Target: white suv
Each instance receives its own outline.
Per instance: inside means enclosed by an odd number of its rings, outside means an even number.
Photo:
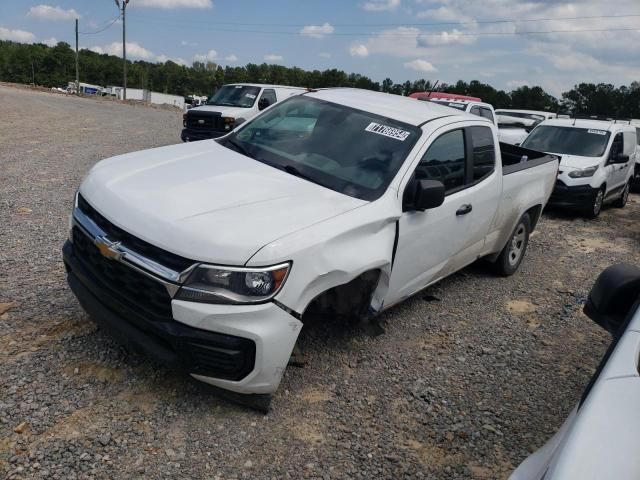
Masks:
[[[623,208],[627,201],[634,164],[637,141],[636,128],[628,123],[604,120],[565,118],[544,121],[535,128],[522,144],[523,147],[555,154],[561,156],[557,182],[549,204],[580,210],[586,217],[593,218],[598,216],[604,203],[613,202],[615,206]]]

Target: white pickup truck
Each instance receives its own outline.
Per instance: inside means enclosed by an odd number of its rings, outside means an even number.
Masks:
[[[272,394],[277,388],[309,309],[369,318],[482,257],[492,261],[499,274],[514,274],[525,254],[529,237],[553,189],[558,167],[557,157],[498,143],[496,127],[486,119],[447,108],[388,94],[352,89],[329,89],[305,93],[278,103],[223,138],[132,153],[104,160],[93,167],[81,184],[72,214],[70,237],[63,249],[69,284],[90,316],[129,344],[171,364],[179,365],[198,379],[221,388],[245,394]]]
[[[183,129],[181,133],[182,141],[187,142],[215,138],[225,135],[239,125],[253,117],[268,107],[293,95],[304,93],[306,88],[272,85],[237,83],[223,86],[202,105],[187,110],[183,117]]]

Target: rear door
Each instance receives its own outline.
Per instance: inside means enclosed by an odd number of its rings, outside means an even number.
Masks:
[[[453,272],[474,261],[482,250],[491,223],[498,204],[501,188],[501,176],[497,175],[495,167],[495,139],[489,126],[448,127],[439,130],[427,146],[412,174],[416,179],[431,179],[441,181],[445,186],[446,197],[443,204],[439,207],[421,212],[417,211],[404,212],[398,223],[398,241],[392,272],[389,298],[386,303],[394,303],[424,287],[428,284]]]

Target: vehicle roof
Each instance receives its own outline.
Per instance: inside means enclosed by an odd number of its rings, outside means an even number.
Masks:
[[[555,113],[551,112],[534,110],[520,109],[514,109],[498,108],[500,109],[496,109],[496,111],[505,112],[522,113],[529,114],[542,115],[540,116],[556,115]]]
[[[287,89],[302,90],[306,90],[306,88],[302,87],[289,86],[283,85],[266,84],[256,83],[244,83],[240,82],[236,83],[225,84],[224,86],[254,86],[264,88],[276,88]]]
[[[330,88],[310,92],[305,95],[330,102],[336,103],[417,126],[433,119],[448,116],[456,116],[465,117],[471,120],[477,120],[481,118],[455,109],[430,102],[421,101],[411,98],[398,95],[361,89],[347,88]]]
[[[627,123],[621,123],[621,121],[613,121],[590,119],[556,118],[546,120],[539,125],[552,126],[572,127],[579,128],[589,128],[609,131],[611,132],[628,131],[635,130],[634,126]]]
[[[471,104],[475,105],[488,107],[494,109],[492,105],[488,103],[480,101],[462,99],[458,99],[442,97],[437,97],[439,96],[435,95],[431,97],[430,96],[429,101],[438,101],[454,103],[467,104]]]

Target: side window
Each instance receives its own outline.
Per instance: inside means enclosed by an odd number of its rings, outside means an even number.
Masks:
[[[488,119],[493,123],[494,123],[494,117],[490,109],[486,108],[481,108],[480,113],[481,116]]]
[[[265,89],[262,94],[259,101],[258,106],[259,110],[262,110],[273,104],[277,102],[275,90],[271,89]]]
[[[429,179],[441,181],[445,187],[445,192],[449,193],[465,184],[465,143],[463,130],[459,129],[445,133],[436,139],[431,145],[416,168],[415,174],[417,179]]]
[[[480,108],[477,106],[473,106],[470,111],[470,113],[474,115],[481,116]]]
[[[609,156],[611,160],[619,154],[623,152],[623,137],[622,133],[618,133],[614,138],[610,151]]]
[[[473,153],[472,160],[472,182],[478,181],[492,173],[495,167],[495,146],[492,131],[489,127],[477,126],[470,127],[470,131],[472,140],[472,149]]]

